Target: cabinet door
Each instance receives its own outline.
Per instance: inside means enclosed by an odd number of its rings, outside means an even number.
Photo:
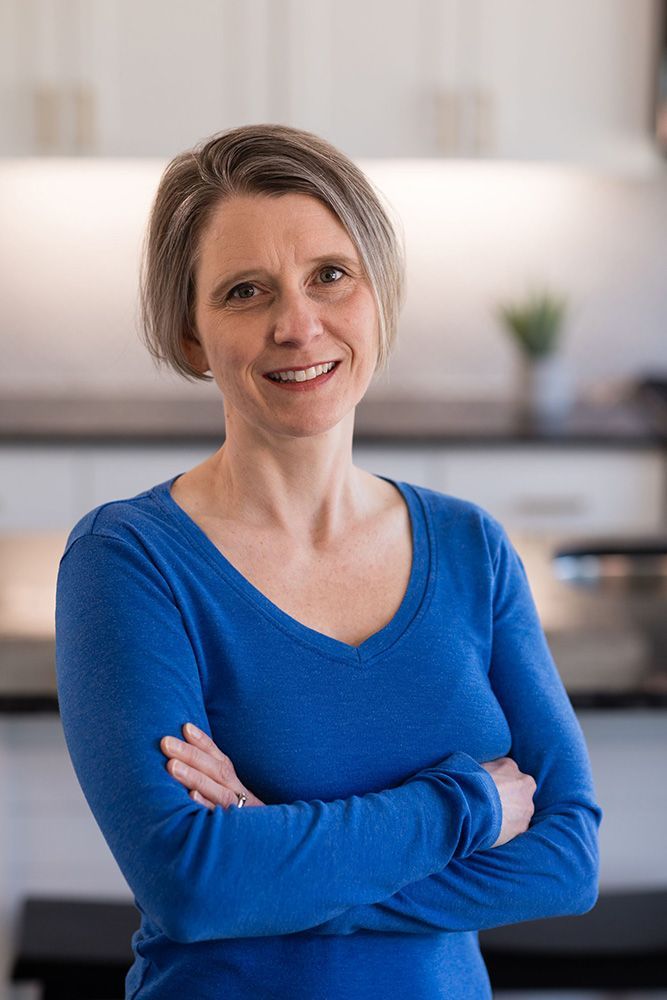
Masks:
[[[618,532],[638,533],[664,530],[667,513],[664,458],[658,450],[641,451],[616,449],[612,451],[590,448],[508,448],[444,450],[440,454],[436,488],[478,503],[496,517],[507,528],[526,533],[577,532],[597,533]],[[432,467],[435,476],[437,465]]]
[[[588,0],[583,4],[576,0],[541,0],[456,0],[459,71],[455,73],[444,94],[458,94],[461,107],[454,109],[470,118],[467,132],[461,136],[461,156],[487,152],[502,159],[557,160],[629,169],[659,166],[650,127],[652,100],[657,84],[657,47],[658,3],[654,0]],[[485,148],[473,148],[476,132],[484,138]],[[446,17],[439,18],[440,32],[451,30]],[[441,34],[441,47],[447,43]]]
[[[246,88],[252,92],[254,78],[265,58],[266,31],[261,29],[266,0],[241,5],[245,21],[244,32],[255,41],[255,58],[247,62],[239,74],[233,50],[242,43],[236,35],[235,19],[230,20],[231,0],[199,0],[195,3],[184,3],[179,0],[115,0],[94,5],[93,35],[98,53],[91,70],[96,109],[96,153],[102,156],[171,157],[205,136],[238,123],[238,104]]]
[[[259,120],[270,120],[269,107],[254,100],[258,84],[262,98],[271,93],[265,80],[270,31],[269,0],[255,0],[250,4],[238,4],[233,0],[140,0],[4,0],[0,7],[0,66],[9,112],[0,136],[0,153],[13,156],[38,154],[120,156],[172,156],[204,136],[259,114]]]

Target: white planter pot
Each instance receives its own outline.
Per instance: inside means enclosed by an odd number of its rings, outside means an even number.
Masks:
[[[566,417],[571,407],[573,399],[571,378],[560,354],[554,354],[535,359],[522,357],[519,391],[519,409],[523,416],[530,420],[542,423],[558,423]]]

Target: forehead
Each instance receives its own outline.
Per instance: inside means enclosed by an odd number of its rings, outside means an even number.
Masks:
[[[312,196],[292,192],[276,196],[258,195],[237,196],[220,202],[213,209],[200,238],[200,252],[202,256],[211,252],[235,262],[242,256],[250,257],[276,249],[293,247],[298,250],[296,257],[337,249],[351,256],[357,256],[354,245],[338,218],[327,206]]]

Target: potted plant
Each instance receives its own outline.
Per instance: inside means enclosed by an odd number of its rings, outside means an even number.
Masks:
[[[533,291],[523,300],[499,304],[497,314],[501,323],[509,333],[518,349],[521,366],[518,403],[520,414],[531,421],[551,422],[563,419],[571,403],[570,388],[558,349],[562,326],[567,310],[566,300],[547,291]]]

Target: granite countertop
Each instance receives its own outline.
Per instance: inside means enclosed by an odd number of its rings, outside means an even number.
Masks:
[[[645,594],[615,598],[574,587],[559,580],[551,570],[551,557],[560,543],[557,536],[523,536],[512,534],[512,539],[523,559],[547,640],[574,708],[667,707],[667,629],[664,646],[658,653],[650,643],[645,623],[650,622],[651,603]],[[0,538],[0,712],[57,712],[54,654],[54,612],[57,569],[67,536],[66,531]],[[664,619],[664,597],[654,599],[655,619]]]
[[[496,443],[514,444],[664,447],[667,442],[667,412],[639,397],[603,403],[582,399],[576,402],[565,419],[545,425],[524,420],[513,403],[494,400],[461,400],[432,398],[374,397],[367,395],[358,405],[355,418],[355,442],[393,445],[416,444],[481,446]],[[21,396],[0,398],[0,442],[7,444],[49,443],[54,444],[135,444],[218,443],[224,438],[224,414],[221,396],[207,386],[202,388],[202,398],[117,398]]]

